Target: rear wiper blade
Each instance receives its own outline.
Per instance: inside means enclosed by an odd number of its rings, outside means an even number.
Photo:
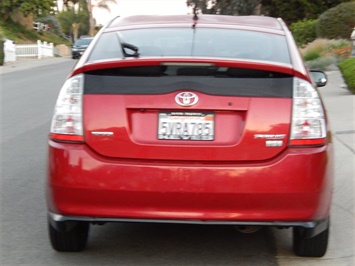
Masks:
[[[123,53],[125,57],[139,57],[139,51],[138,47],[128,43],[124,42],[121,43]],[[127,49],[132,52],[129,52],[125,49]]]
[[[122,41],[122,37],[120,33],[118,33],[117,36],[119,42],[121,46],[124,57],[139,57],[139,48],[136,46],[132,44]]]

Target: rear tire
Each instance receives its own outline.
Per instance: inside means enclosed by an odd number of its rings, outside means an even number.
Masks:
[[[297,227],[293,228],[293,250],[297,256],[308,257],[320,257],[324,256],[327,250],[329,234],[329,222],[327,228],[319,234],[309,238],[304,237],[307,230],[311,230],[313,229],[301,228]]]
[[[49,221],[48,223],[50,240],[53,248],[58,251],[65,252],[75,252],[82,251],[86,246],[89,230],[89,223],[85,222],[76,222],[71,226],[69,230],[63,231],[56,229]],[[65,222],[53,222],[58,224],[63,223],[67,223]],[[62,226],[63,228],[66,226]]]

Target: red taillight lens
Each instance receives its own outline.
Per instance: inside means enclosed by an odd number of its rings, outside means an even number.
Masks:
[[[317,91],[310,83],[299,78],[294,78],[293,97],[293,103],[292,124],[290,141],[290,145],[300,146],[317,145],[323,145],[325,142],[326,134],[325,117],[323,107]]]
[[[82,106],[83,80],[83,75],[81,74],[76,76],[75,76],[68,79],[63,86],[59,94],[54,111],[51,127],[51,139],[59,141],[68,141],[81,142],[85,139],[83,137],[82,114]]]

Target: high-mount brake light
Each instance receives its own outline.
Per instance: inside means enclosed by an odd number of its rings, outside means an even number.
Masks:
[[[293,103],[292,124],[290,142],[290,146],[298,146],[321,145],[325,144],[326,134],[325,116],[322,104],[317,91],[309,82],[296,77],[294,78],[293,93]]]
[[[83,134],[82,117],[82,102],[83,84],[84,80],[82,74],[79,74],[68,79],[64,84],[59,94],[55,107],[51,125],[50,136],[52,140],[60,141],[79,142],[83,142],[84,140]]]

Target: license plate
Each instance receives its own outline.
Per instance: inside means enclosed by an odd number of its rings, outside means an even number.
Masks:
[[[163,140],[188,140],[209,141],[214,140],[214,120],[215,118],[214,113],[210,112],[159,112],[158,135],[158,139]]]

